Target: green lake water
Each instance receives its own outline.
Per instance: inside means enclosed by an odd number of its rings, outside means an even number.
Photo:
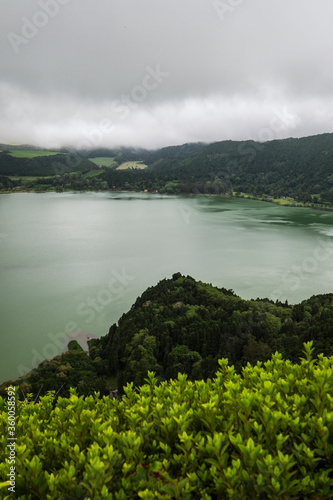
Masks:
[[[333,214],[309,209],[276,206],[272,204],[250,200],[202,196],[184,197],[119,193],[52,193],[38,194],[19,193],[0,195],[0,382],[21,375],[43,360],[61,352],[72,331],[95,336],[105,335],[111,325],[127,312],[135,300],[148,286],[152,286],[162,279],[178,272],[220,287],[231,288],[243,298],[267,297],[295,303],[316,294],[333,292]]]

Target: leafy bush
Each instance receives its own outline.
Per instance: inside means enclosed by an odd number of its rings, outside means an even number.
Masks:
[[[185,374],[179,374],[177,380],[165,381],[159,384],[151,371],[146,383],[137,391],[129,383],[122,401],[95,396],[79,397],[72,388],[70,398],[59,398],[54,406],[52,393],[44,396],[39,404],[17,401],[16,497],[24,499],[143,499],[298,499],[302,498],[325,499],[333,498],[333,478],[332,474],[333,454],[333,357],[327,358],[321,355],[314,361],[310,342],[305,347],[305,355],[299,364],[294,364],[277,353],[267,363],[244,367],[240,376],[225,358],[219,361],[220,368],[215,378],[204,381],[188,381]],[[0,398],[0,432],[1,438],[0,481],[5,481],[8,473],[6,448],[7,442],[7,401]],[[4,485],[4,498],[10,498]]]

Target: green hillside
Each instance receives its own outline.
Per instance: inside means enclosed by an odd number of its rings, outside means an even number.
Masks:
[[[64,150],[51,156],[36,156],[46,152],[23,146],[17,147],[8,155],[8,147],[3,146],[0,156],[0,176],[35,176],[42,177],[74,172],[87,172],[96,170],[96,165],[101,167],[100,183],[76,182],[49,180],[47,185],[59,189],[101,189],[147,191],[174,194],[197,194],[237,196],[250,195],[264,200],[301,206],[305,204],[322,208],[333,208],[333,134],[323,134],[299,139],[292,138],[261,143],[253,141],[223,141],[210,144],[198,143],[172,146],[152,151],[132,148],[99,149],[70,154]],[[148,167],[143,172],[136,169],[116,170],[115,167],[127,162],[145,163]],[[7,181],[0,184],[0,189],[9,190],[23,188],[17,181],[12,188]],[[40,181],[31,184],[30,189],[41,189]],[[12,154],[34,156],[29,158],[17,158]]]
[[[244,300],[229,290],[212,286],[177,273],[170,279],[165,279],[147,290],[138,298],[129,311],[120,318],[118,324],[112,325],[107,335],[89,341],[90,356],[75,350],[45,361],[25,377],[15,382],[20,386],[19,397],[24,398],[27,393],[32,393],[35,397],[44,395],[50,390],[55,390],[58,396],[69,397],[70,387],[76,387],[79,395],[91,395],[96,391],[106,394],[117,387],[121,395],[127,382],[133,382],[136,387],[142,385],[149,371],[154,371],[159,382],[175,378],[181,373],[186,374],[190,380],[205,380],[215,375],[220,358],[228,358],[239,374],[248,363],[265,362],[276,352],[295,363],[302,354],[304,342],[313,341],[314,354],[333,355],[333,294],[318,295],[293,306],[264,299]],[[13,382],[9,381],[0,386],[0,395],[5,396],[5,387]]]
[[[146,377],[148,370],[154,371],[160,381],[176,377],[179,372],[187,374],[191,380],[206,379],[213,376],[218,366],[218,360],[226,356],[239,372],[249,362],[266,361],[276,350],[286,358],[296,362],[302,352],[303,343],[312,339],[316,353],[333,354],[333,294],[315,296],[297,305],[290,306],[283,303],[274,303],[268,299],[244,300],[236,295],[230,290],[220,289],[177,273],[170,279],[165,279],[147,290],[137,300],[129,312],[121,317],[118,324],[111,327],[108,336],[90,342],[92,357],[108,364],[105,373],[117,376],[119,389],[128,382],[132,381],[137,385],[141,385]]]
[[[251,141],[222,141],[205,146],[201,144],[196,148],[166,148],[135,158],[142,159],[149,165],[148,171],[140,174],[132,173],[106,172],[105,177],[110,187],[115,186],[120,189],[140,189],[144,187],[162,192],[197,194],[220,194],[247,193],[262,198],[276,198],[287,197],[302,203],[329,205],[333,204],[333,134],[323,134],[306,138],[278,140],[262,143]]]
[[[305,138],[295,139],[277,140],[265,143],[226,141],[212,144],[208,146],[192,160],[174,168],[180,168],[197,177],[209,175],[211,180],[227,192],[229,189],[261,195],[290,196],[302,201],[311,201],[311,195],[319,195],[321,199],[329,202],[333,202],[333,134],[324,134]]]

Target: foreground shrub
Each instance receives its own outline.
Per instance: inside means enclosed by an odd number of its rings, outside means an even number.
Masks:
[[[27,499],[147,499],[301,499],[333,499],[333,382],[332,373],[333,357],[312,360],[310,343],[305,346],[305,355],[299,365],[283,360],[280,354],[276,354],[266,364],[245,367],[241,376],[223,359],[215,379],[195,382],[188,381],[185,375],[179,375],[178,379],[156,385],[156,378],[150,373],[146,384],[136,391],[131,384],[127,386],[123,400],[93,397],[78,397],[73,389],[70,398],[59,398],[54,407],[52,394],[43,397],[39,403],[17,401],[16,444],[16,474],[15,497]],[[0,425],[1,444],[0,481],[6,481],[8,472],[7,431],[7,400],[0,399],[1,420]],[[5,484],[0,492],[11,497]]]

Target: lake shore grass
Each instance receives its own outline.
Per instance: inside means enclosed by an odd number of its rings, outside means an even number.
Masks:
[[[277,198],[265,196],[258,196],[247,193],[240,193],[236,194],[234,191],[233,197],[239,198],[256,200],[274,204],[276,205],[303,208],[309,208],[326,211],[333,211],[333,206],[325,204],[304,202],[300,202],[289,197],[283,197]]]

